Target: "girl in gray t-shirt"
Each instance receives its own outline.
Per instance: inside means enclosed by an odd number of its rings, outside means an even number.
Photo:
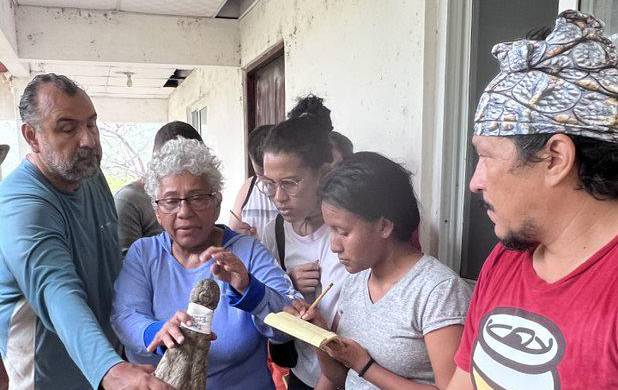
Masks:
[[[338,317],[333,326],[340,336],[325,345],[319,353],[322,375],[318,386],[331,385],[353,389],[398,388],[425,389],[445,388],[455,369],[454,355],[458,346],[469,301],[470,289],[454,272],[434,258],[420,253],[410,244],[410,237],[419,225],[419,213],[408,171],[398,164],[376,153],[362,152],[339,164],[322,180],[320,188],[324,221],[332,229],[331,247],[350,274],[342,287]],[[319,325],[325,324],[318,312],[304,312],[306,308],[299,308],[304,317]]]

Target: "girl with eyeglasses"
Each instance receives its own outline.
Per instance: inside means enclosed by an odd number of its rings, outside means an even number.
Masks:
[[[256,183],[263,174],[263,156],[262,145],[268,133],[274,126],[272,125],[262,125],[250,132],[248,142],[248,152],[250,161],[254,171],[255,175],[247,179],[239,191],[236,198],[233,209],[234,214],[230,215],[229,225],[235,232],[252,235],[260,239],[265,226],[269,222],[274,219],[277,214],[277,209],[267,195],[257,189]]]
[[[318,184],[321,177],[331,168],[332,156],[329,134],[332,129],[329,110],[322,105],[322,99],[309,95],[289,114],[290,118],[274,127],[267,137],[263,146],[264,160],[264,175],[257,184],[258,188],[270,197],[279,211],[280,216],[266,226],[262,239],[266,247],[279,258],[280,263],[290,277],[296,289],[302,293],[306,304],[311,304],[320,291],[332,282],[334,286],[319,303],[318,307],[330,324],[335,315],[340,288],[347,272],[330,249],[330,232],[323,219],[318,198]],[[301,342],[295,342],[298,360],[290,375],[288,386],[290,390],[312,388],[316,386],[320,373],[319,363],[312,347]],[[277,223],[280,227],[277,235]]]
[[[218,159],[212,155],[208,147],[196,140],[176,139],[166,143],[150,163],[145,180],[145,189],[153,200],[156,217],[164,229],[161,234],[137,240],[129,249],[116,282],[112,313],[112,326],[125,346],[128,359],[133,363],[157,365],[165,348],[172,348],[185,341],[180,325],[192,320],[186,311],[191,290],[196,283],[206,278],[216,280],[222,293],[212,321],[212,328],[217,337],[208,354],[208,371],[207,383],[209,389],[274,389],[274,384],[267,366],[267,339],[283,342],[289,339],[262,323],[267,313],[280,311],[294,297],[300,297],[272,256],[254,237],[236,233],[224,225],[215,224],[220,212],[222,181]]]

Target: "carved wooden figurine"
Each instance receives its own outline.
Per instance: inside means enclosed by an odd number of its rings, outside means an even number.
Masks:
[[[212,312],[218,304],[220,293],[218,285],[212,279],[204,279],[196,284],[192,290],[189,307],[187,311],[193,318],[192,327],[182,326],[182,332],[185,338],[182,344],[166,351],[155,372],[155,376],[179,390],[204,390],[206,386],[206,380],[208,369],[208,364],[207,356],[210,348],[211,340],[210,322],[212,318]]]

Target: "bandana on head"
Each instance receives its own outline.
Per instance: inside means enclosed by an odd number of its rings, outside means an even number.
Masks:
[[[498,44],[493,47],[492,53],[500,62],[500,73],[489,83],[481,97],[475,115],[474,133],[478,135],[495,136],[565,133],[593,138],[614,143],[618,143],[618,74],[616,49],[610,40],[603,35],[603,23],[592,16],[570,10],[559,14],[554,30],[544,41],[523,40]]]

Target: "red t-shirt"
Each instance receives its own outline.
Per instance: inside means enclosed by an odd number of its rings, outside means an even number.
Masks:
[[[470,374],[476,389],[535,389],[618,389],[618,235],[573,272],[556,282],[548,283],[537,276],[532,265],[532,252],[509,251],[499,243],[492,251],[482,269],[473,295],[460,346],[455,358],[457,365]]]

